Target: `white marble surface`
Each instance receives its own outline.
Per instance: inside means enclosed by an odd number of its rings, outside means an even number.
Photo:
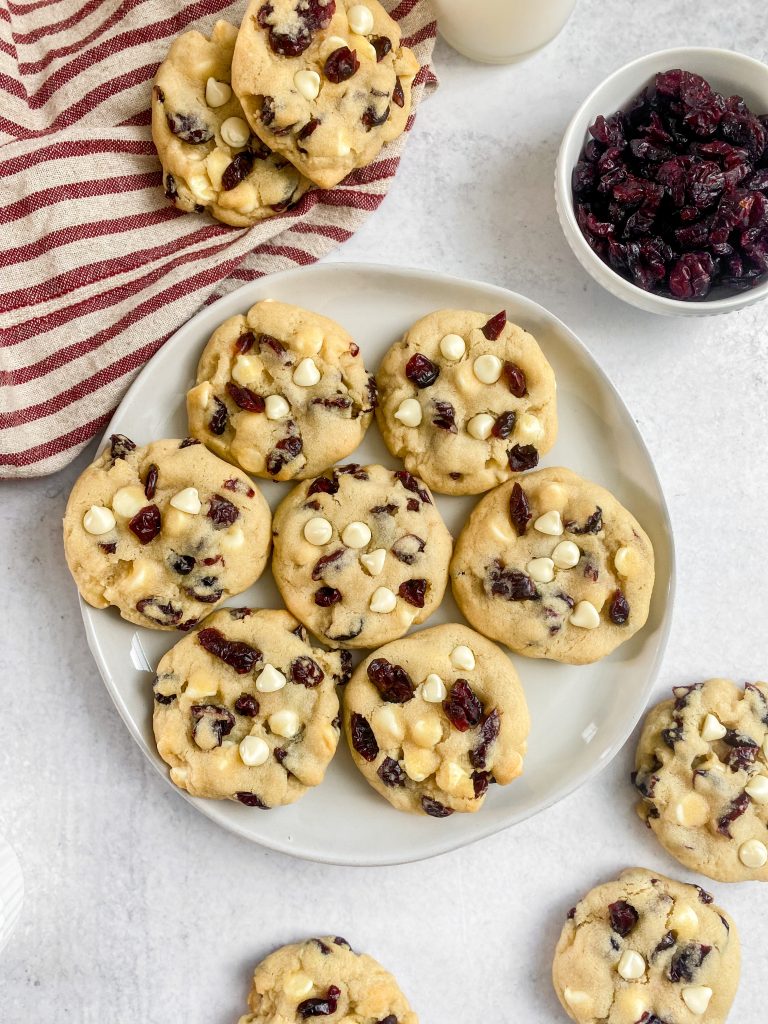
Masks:
[[[628,749],[595,780],[565,802],[502,835],[428,863],[386,869],[350,870],[304,863],[264,851],[223,832],[181,800],[151,771],[115,713],[86,648],[74,592],[62,560],[59,523],[67,491],[86,459],[50,480],[3,485],[0,495],[0,560],[6,607],[0,653],[2,688],[0,829],[16,847],[25,871],[27,896],[21,923],[0,958],[0,1020],[5,1024],[76,1021],[82,1024],[232,1024],[243,1010],[250,968],[270,948],[293,937],[332,930],[378,956],[396,972],[425,1024],[543,1023],[565,1020],[549,983],[551,953],[565,912],[585,889],[633,863],[690,878],[664,854],[633,813]],[[565,245],[554,214],[551,182],[558,139],[577,102],[602,76],[631,58],[666,46],[693,44],[729,46],[766,59],[765,16],[757,0],[683,0],[637,4],[579,0],[578,11],[560,39],[525,64],[504,68],[475,67],[440,44],[436,53],[443,87],[420,115],[398,181],[381,209],[336,258],[416,264],[506,285],[542,302],[581,334],[622,390],[654,454],[672,511],[678,548],[679,583],[674,627],[657,691],[713,673],[753,679],[768,674],[762,530],[768,504],[765,340],[768,310],[765,305],[717,320],[661,320],[621,305],[587,279]],[[765,1024],[768,986],[768,894],[756,885],[708,885],[735,916],[744,940],[743,980],[731,1018],[739,1024]]]

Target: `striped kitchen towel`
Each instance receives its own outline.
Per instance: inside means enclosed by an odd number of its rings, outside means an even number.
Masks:
[[[27,477],[48,474],[66,465],[105,424],[138,370],[177,328],[207,302],[246,281],[293,266],[310,264],[347,239],[380,204],[395,174],[406,134],[387,146],[373,164],[357,171],[332,190],[310,190],[294,209],[248,229],[229,228],[205,216],[179,212],[162,197],[160,166],[150,137],[150,82],[173,37],[193,26],[208,34],[219,17],[239,24],[246,1],[198,0],[188,4],[159,0],[0,0],[0,222],[3,226],[0,254],[0,477]],[[436,30],[431,0],[383,0],[422,65],[414,85],[413,106],[437,83],[430,64]]]

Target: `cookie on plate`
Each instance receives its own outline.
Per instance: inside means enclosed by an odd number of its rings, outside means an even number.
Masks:
[[[723,1024],[737,990],[740,970],[740,951],[737,931],[728,913],[713,904],[713,897],[697,886],[682,883],[639,867],[622,872],[618,879],[593,888],[569,913],[556,948],[553,966],[553,981],[558,998],[571,1019],[583,1024]]]
[[[295,168],[252,133],[241,106],[230,85],[232,56],[237,36],[236,27],[222,20],[216,23],[209,39],[193,29],[175,39],[157,72],[152,93],[152,134],[163,168],[163,184],[166,196],[181,210],[199,212],[207,209],[217,219],[233,226],[246,227],[282,211],[297,202],[311,184]]]
[[[239,1019],[239,1024],[278,1024],[328,1016],[348,1024],[418,1024],[418,1019],[392,975],[370,956],[354,952],[342,937],[325,936],[282,947],[271,954],[256,967],[248,1000],[250,1012]]]
[[[232,800],[265,809],[292,803],[322,781],[339,739],[338,700],[334,686],[347,680],[349,655],[311,648],[304,628],[285,610],[224,609],[208,617],[192,634],[182,639],[160,660],[155,681],[153,727],[160,757],[170,766],[171,781],[194,796]]]
[[[393,471],[377,465],[361,466],[352,464],[336,467],[327,474],[293,489],[276,510],[273,527],[274,553],[272,571],[287,608],[319,638],[332,645],[352,648],[375,647],[405,634],[412,624],[424,621],[439,605],[445,590],[452,545],[451,537],[423,482],[406,471]]]
[[[370,424],[376,399],[375,382],[365,369],[358,345],[339,324],[321,315],[276,301],[260,300],[245,314],[229,318],[213,333],[202,354],[197,371],[197,383],[186,396],[190,433],[218,455],[255,475],[274,480],[304,479],[316,475],[355,449]]]
[[[233,57],[232,83],[252,128],[271,149],[286,156],[307,178],[324,188],[332,188],[354,169],[369,164],[385,144],[400,135],[406,126],[411,104],[411,86],[419,66],[413,52],[402,46],[400,28],[376,0],[252,0],[245,14]]]
[[[532,335],[507,320],[505,310],[490,318],[486,313],[442,309],[419,320],[387,352],[376,376],[381,398],[376,418],[391,454],[403,459],[408,470],[419,473],[434,491],[451,494],[473,494],[483,492],[508,479],[512,473],[533,468],[555,442],[557,433],[556,388],[554,372]]]
[[[530,721],[525,697],[516,671],[507,655],[491,642],[461,624],[439,625],[380,647],[357,667],[344,693],[344,724],[355,763],[371,786],[398,809],[443,818],[456,811],[473,812],[482,806],[490,782],[506,785],[521,775]]]
[[[637,748],[633,783],[643,796],[637,810],[667,851],[685,866],[720,881],[768,880],[768,683],[747,684],[743,689],[727,679],[712,679],[699,684],[674,688],[675,699],[659,703],[647,715]]]
[[[263,572],[270,548],[270,510],[264,498],[245,474],[226,464],[193,439],[156,441],[142,448],[123,435],[115,434],[95,462],[82,473],[70,494],[64,518],[64,544],[68,565],[84,601],[98,609],[114,604],[127,621],[152,628],[189,630],[218,603],[247,589]]]
[[[549,468],[522,475],[495,489],[477,504],[458,539],[450,569],[455,600],[470,623],[487,636],[504,643],[519,654],[574,664],[590,663],[602,658],[637,632],[647,620],[654,577],[654,557],[650,540],[636,520],[608,491],[565,468]]]

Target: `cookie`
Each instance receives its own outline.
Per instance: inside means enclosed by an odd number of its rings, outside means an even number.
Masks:
[[[375,382],[365,369],[359,347],[341,326],[326,317],[280,302],[265,299],[252,306],[245,316],[230,317],[213,333],[202,354],[197,370],[197,383],[186,396],[190,432],[215,453],[258,477],[279,480],[303,479],[315,476],[356,449],[371,421],[376,398]]]
[[[291,207],[311,185],[285,158],[272,152],[250,129],[241,106],[230,85],[232,59],[238,28],[222,20],[215,24],[209,40],[198,31],[189,31],[175,39],[157,72],[152,93],[152,135],[163,169],[164,193],[181,211],[209,212],[221,222],[244,228]]]
[[[248,1000],[250,1012],[239,1019],[239,1024],[279,1024],[328,1016],[345,1024],[418,1024],[418,1019],[392,975],[370,956],[354,952],[344,938],[328,936],[284,946],[271,954],[256,967]]]
[[[237,800],[246,805],[267,809],[295,802],[310,787],[320,784],[335,752],[339,737],[338,700],[334,686],[347,680],[349,656],[341,652],[327,652],[311,647],[302,626],[284,610],[224,609],[208,617],[193,633],[179,641],[159,662],[155,684],[153,726],[159,754],[170,767],[171,781],[194,796]]]
[[[704,683],[674,688],[675,698],[658,704],[647,715],[637,748],[633,783],[643,796],[637,810],[664,848],[686,867],[722,881],[768,880],[768,683],[747,684],[744,690],[726,679],[712,679]]]
[[[217,458],[194,439],[156,441],[142,448],[123,435],[115,434],[94,463],[77,479],[68,501],[64,519],[64,545],[68,564],[83,599],[97,609],[115,605],[126,620],[149,628],[189,630],[222,601],[247,589],[262,574],[270,549],[270,511],[265,499],[245,475]]]
[[[504,643],[519,654],[574,664],[594,663],[631,637],[646,623],[654,578],[654,558],[650,540],[632,515],[606,490],[563,468],[549,468],[519,476],[494,490],[477,504],[457,541],[451,568],[452,590],[460,608],[471,624],[486,636]]]
[[[361,466],[352,464],[336,467],[327,474],[293,489],[276,510],[273,527],[274,554],[272,571],[286,607],[320,639],[332,645],[351,648],[375,647],[405,634],[412,624],[423,622],[439,606],[445,589],[452,544],[450,535],[422,481],[405,471],[393,471],[377,465]]]
[[[734,923],[726,912],[713,904],[713,897],[697,886],[682,883],[641,868],[626,870],[615,880],[594,888],[570,911],[557,945],[553,965],[553,980],[556,993],[568,1015],[581,1024],[705,1024],[723,1024],[738,987],[740,967],[739,939]]]
[[[369,164],[385,144],[403,133],[411,108],[411,85],[420,65],[411,51],[401,45],[400,28],[376,0],[363,3],[341,0],[252,0],[243,19],[232,63],[232,84],[254,132],[274,151],[282,154],[309,179],[324,188],[332,188],[354,169]]]
[[[555,442],[557,433],[556,390],[554,372],[532,335],[507,320],[505,310],[489,318],[487,313],[442,309],[421,319],[387,352],[376,376],[381,399],[376,418],[390,453],[404,460],[407,470],[418,473],[437,492],[451,494],[476,494],[490,489],[516,472],[533,468]]]
[[[344,693],[344,729],[356,764],[370,785],[397,809],[443,818],[456,811],[475,812],[482,806],[490,782],[507,785],[521,774],[530,722],[525,697],[516,671],[509,658],[493,643],[461,624],[437,626],[388,644],[376,651],[357,667]]]

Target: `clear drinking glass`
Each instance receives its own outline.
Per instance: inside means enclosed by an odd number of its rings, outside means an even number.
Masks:
[[[4,838],[0,834],[0,951],[5,946],[20,916],[23,899],[24,888],[22,871],[16,854]]]
[[[574,9],[577,0],[435,0],[438,17],[438,31],[453,48],[473,60],[490,63],[509,63],[520,59],[545,45],[560,32]]]

